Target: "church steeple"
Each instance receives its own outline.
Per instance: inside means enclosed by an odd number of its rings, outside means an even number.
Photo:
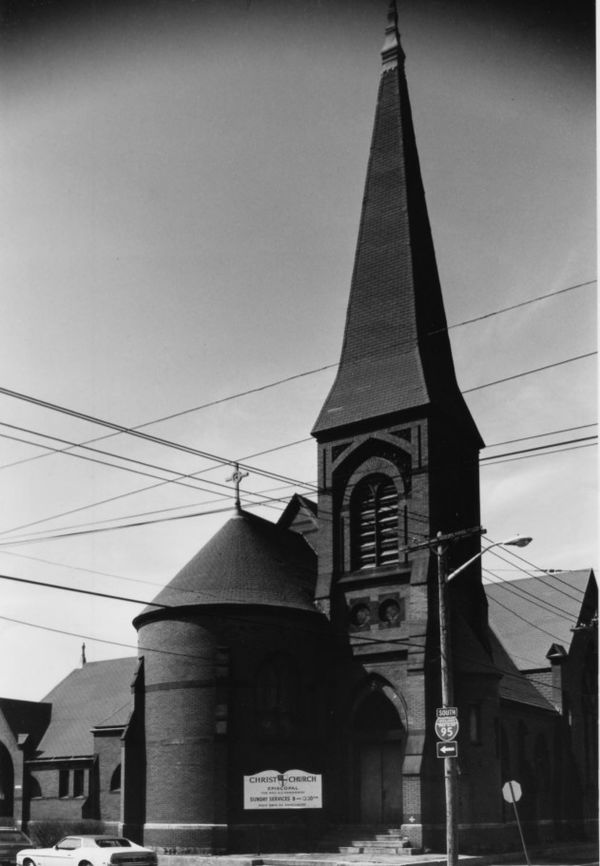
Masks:
[[[434,404],[478,440],[478,435],[456,383],[436,262],[422,182],[404,68],[404,59],[396,19],[396,4],[390,3],[382,55],[382,68],[342,352],[337,377],[312,432],[319,439],[349,425],[368,422],[406,410],[422,409]]]
[[[395,583],[411,590],[399,592],[397,601],[406,601],[407,617],[415,624],[425,611],[415,587],[427,584],[429,566],[419,558],[418,544],[437,535],[479,526],[479,477],[478,452],[483,444],[456,381],[432,237],[418,157],[394,1],[388,11],[376,109],[342,351],[337,376],[312,431],[319,445],[319,568],[317,596],[324,609],[331,603],[333,617],[350,623],[359,596],[368,582],[372,606]],[[476,569],[460,583],[465,589],[465,613],[474,628],[483,634],[485,623],[485,601]],[[454,545],[454,554],[466,561],[478,548],[477,538]]]

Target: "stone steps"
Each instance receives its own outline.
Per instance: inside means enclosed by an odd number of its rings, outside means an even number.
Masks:
[[[418,849],[412,848],[408,839],[399,828],[391,827],[346,826],[338,828],[334,831],[330,831],[319,846],[321,850],[336,850],[343,855],[356,854],[376,857],[382,855],[396,855],[400,854],[407,856],[422,852]]]

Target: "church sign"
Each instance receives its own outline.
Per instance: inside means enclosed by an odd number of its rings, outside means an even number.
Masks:
[[[322,775],[299,770],[289,770],[284,773],[274,770],[266,770],[252,775],[244,776],[244,809],[297,809],[322,808]]]

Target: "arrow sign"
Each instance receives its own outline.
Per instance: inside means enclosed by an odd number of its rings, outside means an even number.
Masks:
[[[436,752],[438,758],[446,758],[457,757],[458,753],[458,743],[454,741],[449,742],[436,742]]]

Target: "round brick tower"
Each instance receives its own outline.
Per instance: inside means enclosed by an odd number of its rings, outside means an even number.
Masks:
[[[328,622],[313,605],[317,561],[313,550],[301,535],[240,510],[178,574],[134,621],[144,670],[143,724],[145,745],[145,802],[144,843],[166,849],[220,852],[254,844],[255,824],[264,825],[264,815],[243,811],[243,776],[260,770],[301,768],[320,773],[324,755],[323,737],[325,716]],[[285,821],[286,817],[269,814],[269,822]]]

